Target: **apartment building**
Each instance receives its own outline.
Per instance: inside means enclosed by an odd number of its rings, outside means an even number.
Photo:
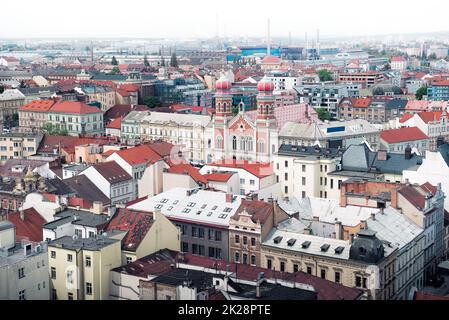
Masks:
[[[39,134],[9,133],[11,134],[6,134],[0,135],[0,161],[3,162],[9,159],[23,159],[36,154],[41,141],[42,141],[43,135]]]
[[[430,138],[422,132],[419,128],[415,127],[403,127],[398,129],[385,130],[381,131],[380,136],[380,148],[389,152],[396,153],[400,153],[411,152],[411,150],[415,150],[415,151],[423,156],[428,149],[430,141]],[[407,148],[412,148],[408,151]]]
[[[25,105],[25,97],[19,90],[15,89],[7,89],[2,93],[0,95],[0,127],[2,128],[6,125],[13,119],[13,115],[17,113],[20,106]]]
[[[352,83],[361,84],[363,89],[364,88],[368,88],[373,86],[383,81],[384,80],[384,76],[380,72],[374,71],[364,71],[366,72],[352,73],[343,73],[339,74],[338,78],[338,82],[343,83]]]
[[[45,243],[26,240],[17,235],[16,226],[12,223],[8,221],[0,221],[0,300],[48,300],[50,295],[49,271],[47,259],[47,248]]]
[[[103,112],[99,109],[81,102],[73,101],[61,101],[52,106],[48,113],[48,123],[52,124],[57,130],[67,130],[68,134],[72,136],[77,136],[81,134],[103,134],[104,130],[103,125]]]
[[[83,238],[65,236],[54,240],[48,243],[48,259],[47,263],[50,276],[50,298],[53,300],[106,300],[109,298],[110,284],[110,270],[114,268],[118,267],[122,264],[121,251],[121,241],[104,235],[100,235],[95,237]]]
[[[339,164],[343,151],[335,148],[321,148],[317,146],[313,147],[290,145],[283,144],[273,159],[274,170],[276,177],[276,181],[280,183],[282,194],[285,197],[294,197],[298,199],[309,197],[313,197],[328,198],[328,188],[337,189],[337,182],[328,177],[328,173],[335,171]]]
[[[20,107],[18,112],[19,116],[19,124],[21,132],[31,132],[40,131],[43,126],[48,122],[48,113],[51,108],[56,102],[56,100],[35,100],[25,105]]]

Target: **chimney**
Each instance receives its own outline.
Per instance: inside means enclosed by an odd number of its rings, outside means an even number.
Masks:
[[[405,150],[405,160],[410,160],[412,157],[412,150],[410,146],[407,146]]]
[[[303,234],[307,235],[311,235],[311,229],[309,228],[305,228],[303,232]]]
[[[261,296],[260,285],[265,281],[265,277],[264,272],[260,272],[258,275],[256,285],[256,298],[261,298]]]
[[[382,208],[384,207],[380,208],[380,212],[383,216],[384,212],[384,208]]]
[[[76,205],[76,210],[79,211],[80,211],[80,205]]]
[[[233,201],[233,195],[231,194],[226,194],[226,202],[228,203],[232,203]]]
[[[341,240],[343,236],[343,231],[342,222],[340,221],[336,221],[335,224],[335,238],[339,240]]]
[[[350,233],[349,238],[349,243],[352,245],[354,241],[354,234],[352,233]]]
[[[25,217],[23,207],[20,211],[20,218],[23,222],[25,219]]]
[[[375,216],[377,215],[373,212],[371,214],[371,218],[374,222],[376,220]]]
[[[360,223],[360,228],[363,229],[367,229],[367,224],[366,220],[361,220]]]

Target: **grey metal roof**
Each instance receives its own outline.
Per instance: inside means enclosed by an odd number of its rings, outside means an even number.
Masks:
[[[16,226],[12,223],[8,221],[0,221],[0,231],[7,230],[15,227]]]
[[[414,153],[410,159],[406,159],[404,154],[388,153],[386,160],[378,160],[378,152],[371,151],[364,143],[360,145],[351,145],[343,154],[341,163],[343,171],[367,172],[370,173],[379,173],[402,174],[402,171],[423,163],[423,157],[415,154]]]
[[[67,236],[62,237],[52,241],[47,245],[50,247],[55,247],[72,250],[76,250],[81,249],[95,251],[101,250],[103,248],[113,244],[120,241],[115,239],[114,239],[103,236],[100,236],[88,238],[81,238],[75,239],[71,237]]]
[[[44,225],[43,228],[50,229],[54,229],[61,225],[63,225],[71,222],[72,224],[84,226],[89,227],[96,227],[103,224],[107,222],[109,216],[102,214],[95,214],[87,211],[72,209],[65,209],[65,210],[55,214],[55,220]]]
[[[438,152],[440,153],[447,165],[448,167],[449,165],[449,144],[446,143],[441,145],[438,148]]]
[[[324,148],[309,146],[301,146],[286,144],[282,144],[279,149],[278,153],[279,155],[298,156],[316,156],[333,158],[342,154],[344,151],[336,148]]]

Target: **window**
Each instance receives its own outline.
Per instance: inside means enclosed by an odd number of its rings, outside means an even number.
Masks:
[[[194,254],[198,254],[198,245],[196,244],[192,244],[192,253]]]
[[[198,237],[202,239],[204,239],[205,233],[203,228],[199,228],[198,231]]]
[[[56,259],[56,252],[55,251],[51,251],[51,257],[52,259]]]
[[[212,240],[216,239],[214,237],[214,230],[209,229],[208,232],[208,240]]]
[[[85,266],[87,267],[91,267],[91,258],[90,256],[86,256],[85,262]]]
[[[239,235],[235,235],[235,243],[240,243],[240,239]]]
[[[302,185],[305,186],[306,184],[306,178],[304,177],[302,177]]]
[[[22,267],[23,268],[19,268],[18,271],[18,278],[20,279],[25,277],[24,268]]]
[[[307,266],[306,271],[307,269],[307,274],[312,274],[312,267],[311,266]]]
[[[341,275],[340,272],[336,271],[335,274],[335,281],[336,283],[340,283],[341,279]]]
[[[288,168],[288,161],[286,159],[285,164],[285,168]]]
[[[299,265],[297,264],[293,264],[293,271],[294,273],[299,272]]]
[[[284,186],[284,193],[287,194],[288,194],[288,186]]]
[[[361,288],[365,288],[366,290],[367,286],[367,278],[359,276],[356,276],[356,287]]]
[[[267,269],[272,269],[272,260],[271,259],[267,259]]]
[[[221,231],[215,231],[215,241],[221,241],[222,239],[222,235]]]
[[[187,206],[189,207],[193,207],[197,204],[193,202],[189,202]]]
[[[197,227],[192,227],[191,234],[192,237],[198,237],[198,231]]]
[[[288,173],[285,173],[284,176],[284,180],[287,181],[288,181]]]
[[[68,300],[73,300],[73,293],[68,293]]]
[[[198,245],[198,254],[202,256],[205,256],[205,246],[203,245]]]
[[[240,179],[240,184],[245,184],[245,179],[241,178]]]
[[[74,257],[70,254],[67,254],[67,260],[68,262],[72,262],[73,258]]]
[[[243,236],[243,244],[246,245],[247,245],[247,236]]]
[[[96,234],[92,231],[89,231],[89,238],[93,238],[95,235]]]
[[[126,263],[128,264],[132,263],[133,259],[132,261],[132,257],[126,257]]]
[[[26,300],[25,291],[26,290],[21,290],[20,292],[19,290],[19,295],[18,299],[21,300]]]
[[[184,213],[188,213],[192,210],[191,209],[185,208],[181,211]]]
[[[332,179],[330,179],[330,188],[333,189],[334,184],[334,180]]]
[[[255,180],[250,179],[252,180],[250,180],[250,185],[254,186],[255,184]]]
[[[186,242],[182,242],[181,244],[181,248],[182,252],[189,252],[189,244]]]
[[[92,283],[86,282],[86,294],[88,295],[92,295]]]
[[[235,262],[238,263],[240,262],[240,253],[239,252],[235,252]]]
[[[53,267],[51,267],[51,277],[52,279],[56,279],[56,269]]]
[[[306,172],[306,165],[302,165],[302,172]]]
[[[256,256],[255,255],[251,255],[251,265],[256,265]]]
[[[256,246],[256,238],[252,237],[251,240],[251,246]]]
[[[67,273],[67,283],[73,284],[73,272],[72,270],[68,270]]]
[[[326,270],[325,269],[321,269],[321,278],[326,279]]]
[[[285,263],[286,262],[282,261],[280,263],[280,270],[281,272],[285,272]]]
[[[51,299],[53,300],[57,300],[57,293],[56,289],[52,289],[51,295]]]

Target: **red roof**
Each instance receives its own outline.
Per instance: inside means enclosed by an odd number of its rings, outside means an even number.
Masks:
[[[282,60],[280,58],[273,56],[267,56],[263,59],[262,63],[281,63]]]
[[[115,152],[118,155],[129,164],[132,165],[142,164],[144,163],[151,164],[156,162],[162,159],[160,155],[158,154],[151,148],[147,145],[143,145]]]
[[[422,132],[419,128],[415,127],[403,127],[398,129],[387,130],[381,131],[380,136],[381,139],[388,143],[399,143],[403,142],[421,140],[430,138]]]
[[[410,114],[408,113],[404,115],[399,121],[401,123],[403,123],[410,119],[414,116],[414,114]]]
[[[406,185],[408,186],[406,186],[402,187],[398,192],[414,206],[420,211],[424,210],[425,204],[425,195],[424,195],[417,191],[415,187]]]
[[[435,195],[437,191],[437,187],[432,185],[431,183],[427,182],[423,184],[422,183],[421,188],[427,192],[429,192],[433,194],[434,195]]]
[[[117,118],[113,120],[107,125],[106,124],[106,128],[111,129],[121,129],[122,118]]]
[[[252,162],[245,160],[224,160],[220,161],[214,162],[208,165],[212,166],[243,169],[254,175],[259,178],[263,178],[269,176],[273,174],[273,168],[271,163]]]
[[[432,81],[432,86],[449,86],[449,80],[441,80],[443,81],[433,82]]]
[[[46,112],[54,105],[56,101],[54,100],[49,100],[35,100],[24,106],[20,106],[19,110],[24,111],[37,111]]]
[[[357,300],[364,292],[360,289],[347,287],[340,284],[301,272],[293,273],[283,272],[242,264],[238,264],[222,260],[218,260],[186,253],[184,262],[187,264],[200,267],[225,271],[227,270],[235,274],[238,279],[250,281],[256,281],[260,272],[264,272],[266,278],[273,279],[273,278],[300,283],[307,284],[313,286],[318,296],[318,300]]]
[[[83,137],[82,138],[71,136],[55,136],[45,135],[39,146],[38,152],[43,153],[53,153],[53,149],[59,147],[68,153],[75,153],[75,147],[80,145],[91,144],[106,145],[117,140],[109,138],[105,138]]]
[[[367,108],[370,104],[372,100],[373,99],[369,97],[365,97],[363,98],[349,98],[349,99],[351,102],[353,107],[362,108]]]
[[[238,220],[238,214],[246,210],[251,216],[252,221],[256,223],[258,221],[263,225],[274,212],[273,204],[262,201],[256,200],[250,200],[243,199],[240,206],[236,213],[231,219]]]
[[[153,141],[149,141],[145,143],[145,144],[160,156],[164,158],[172,156],[172,151],[177,151],[177,149],[173,150],[174,146],[174,145],[168,142],[160,140],[155,140]]]
[[[102,111],[96,107],[92,106],[90,106],[82,102],[74,101],[63,101],[56,103],[50,110],[50,112],[55,113],[79,114],[89,114],[102,113]]]
[[[236,173],[226,173],[214,172],[216,173],[206,174],[204,176],[205,178],[210,181],[221,182],[226,182]]]
[[[443,296],[420,291],[417,291],[415,295],[415,300],[449,300],[449,295]]]
[[[182,110],[189,109],[196,113],[198,112],[202,112],[204,108],[204,107],[199,106],[195,106],[179,105],[173,105],[169,107],[174,111],[177,111]]]
[[[434,121],[438,121],[441,119],[442,111],[434,111],[430,112],[422,112],[418,113],[418,116],[426,123],[432,122]],[[449,117],[447,113],[446,114],[447,119],[449,119]]]
[[[135,251],[139,246],[141,242],[147,234],[151,227],[154,221],[153,217],[153,213],[132,210],[121,208],[119,208],[112,218],[107,224],[103,230],[106,231],[118,230],[127,232],[125,236],[122,241],[122,246],[123,250],[131,251]]]
[[[392,57],[391,60],[391,62],[404,62],[407,60],[402,56],[395,56],[397,57]]]
[[[130,97],[132,94],[129,92],[125,90],[121,89],[117,89],[116,91],[120,96],[125,97]]]
[[[168,170],[168,172],[176,174],[186,174],[190,175],[191,178],[197,182],[200,182],[207,185],[208,181],[204,176],[199,173],[199,170],[188,163],[181,163],[183,164],[172,165]]]
[[[43,235],[42,226],[47,222],[34,208],[30,208],[23,211],[24,219],[22,220],[20,216],[20,212],[16,212],[8,214],[7,220],[14,224],[16,227],[16,235],[22,238],[26,238],[31,241],[38,242],[43,241]]]
[[[118,88],[124,90],[128,92],[135,92],[139,91],[140,87],[140,85],[136,84],[123,84]]]

